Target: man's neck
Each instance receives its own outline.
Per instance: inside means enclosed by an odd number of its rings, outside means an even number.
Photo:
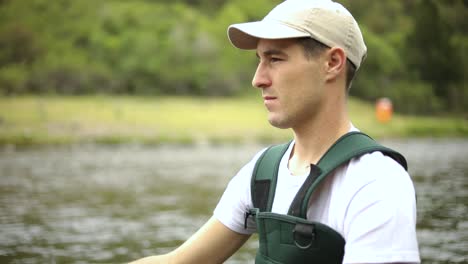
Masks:
[[[295,145],[291,155],[290,159],[295,161],[298,166],[305,166],[309,164],[316,164],[326,151],[343,135],[349,132],[351,128],[351,123],[346,111],[343,106],[343,109],[329,109],[329,115],[325,112],[322,114],[317,116],[314,121],[299,128],[293,129],[294,133]]]

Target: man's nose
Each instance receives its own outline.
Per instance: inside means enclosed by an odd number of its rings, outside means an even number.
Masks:
[[[271,78],[270,78],[266,68],[262,64],[261,62],[260,62],[257,67],[255,74],[252,81],[252,86],[256,88],[265,88],[271,86]]]

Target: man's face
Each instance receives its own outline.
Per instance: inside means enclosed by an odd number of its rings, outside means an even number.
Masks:
[[[265,105],[268,111],[268,120],[274,126],[280,128],[290,128],[297,129],[309,122],[313,121],[320,110],[324,95],[324,61],[323,56],[317,56],[317,58],[307,58],[302,46],[295,39],[272,40],[261,39],[258,43],[257,48],[257,55],[259,59],[259,63],[254,77],[252,83],[253,86],[261,89]]]

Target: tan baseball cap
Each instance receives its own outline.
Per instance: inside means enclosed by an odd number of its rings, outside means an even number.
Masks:
[[[242,49],[256,49],[257,43],[259,39],[280,39],[310,37],[320,42],[329,47],[341,47],[345,52],[347,57],[358,69],[366,56],[367,50],[360,28],[354,18],[348,10],[340,4],[329,0],[288,0],[276,6],[262,21],[234,24],[228,27],[228,36],[232,44],[236,47]]]

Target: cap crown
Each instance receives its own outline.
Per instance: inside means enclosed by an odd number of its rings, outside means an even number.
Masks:
[[[241,49],[255,49],[259,39],[280,39],[310,37],[330,47],[341,47],[345,52],[347,57],[358,69],[366,56],[367,50],[360,28],[354,18],[349,11],[340,4],[329,0],[287,0],[277,6],[261,21],[243,23],[230,25],[227,32],[230,40],[233,45]]]
[[[366,56],[367,50],[360,28],[354,18],[349,11],[340,4],[329,0],[287,0],[275,7],[262,21],[275,21],[284,24],[297,30],[308,34],[314,39],[330,47],[339,47],[344,50],[349,60],[358,68]]]

